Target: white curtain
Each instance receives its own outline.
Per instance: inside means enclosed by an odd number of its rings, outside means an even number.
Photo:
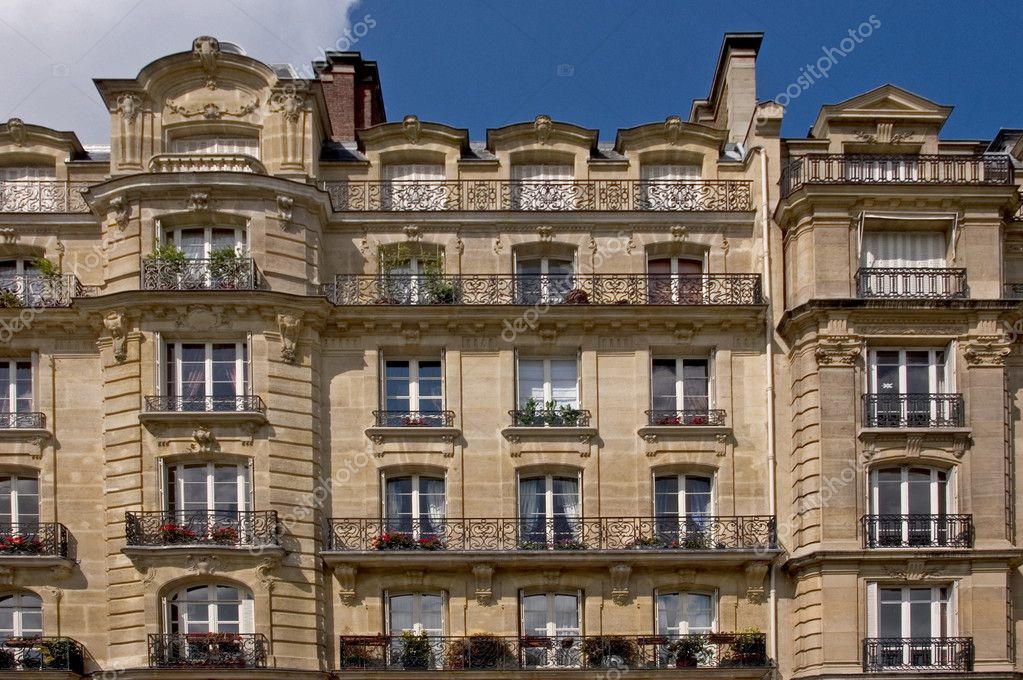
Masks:
[[[0,168],[0,180],[7,181],[19,181],[50,180],[55,179],[55,168],[47,166],[14,166],[8,167]]]
[[[946,238],[943,232],[891,231],[869,231],[864,234],[863,243],[863,265],[868,268],[941,268],[946,266]]]
[[[669,164],[645,164],[641,166],[641,180],[653,182],[658,181],[675,181],[696,180],[700,179],[701,168],[697,165]]]
[[[224,137],[210,135],[212,136],[195,136],[172,140],[170,146],[170,153],[189,154],[242,154],[259,158],[259,139],[254,137]]]

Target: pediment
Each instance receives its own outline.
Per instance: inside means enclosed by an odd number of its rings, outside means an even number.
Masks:
[[[941,105],[923,97],[893,85],[888,84],[838,103],[823,106],[813,126],[813,137],[823,138],[827,137],[829,127],[844,123],[862,123],[869,120],[926,124],[940,128],[952,111],[952,107]]]

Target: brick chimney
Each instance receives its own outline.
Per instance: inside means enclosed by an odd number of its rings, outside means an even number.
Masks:
[[[360,52],[327,52],[325,61],[317,62],[315,66],[321,85],[332,129],[331,138],[335,141],[354,141],[356,130],[372,126],[386,121],[384,106],[376,62],[363,60]]]

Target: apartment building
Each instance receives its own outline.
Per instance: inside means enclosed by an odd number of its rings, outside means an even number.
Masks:
[[[126,78],[95,81],[110,113],[110,146],[86,148],[75,136],[13,119],[0,127],[0,377],[7,391],[0,405],[0,677],[380,678],[455,672],[474,677],[589,677],[593,672],[745,678],[903,674],[1015,676],[1019,551],[1016,542],[1015,433],[1018,353],[1012,344],[1023,280],[1023,234],[1015,167],[1023,161],[1022,131],[1006,129],[987,142],[938,139],[949,109],[890,85],[824,109],[807,139],[782,139],[780,106],[757,101],[755,79],[761,34],[727,34],[705,98],[681,113],[601,139],[600,132],[542,115],[471,140],[467,131],[405,114],[388,123],[377,66],[357,53],[328,53],[310,80],[207,36]]]

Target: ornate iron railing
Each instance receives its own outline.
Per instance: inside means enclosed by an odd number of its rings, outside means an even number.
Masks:
[[[881,672],[915,670],[973,671],[974,653],[973,638],[964,637],[952,637],[936,638],[867,638],[863,640],[863,672]]]
[[[161,173],[196,172],[241,172],[266,174],[266,169],[260,161],[251,155],[243,154],[204,154],[200,153],[190,154],[186,153],[176,154],[157,154],[151,158],[149,165],[150,172]]]
[[[322,183],[335,211],[502,211],[511,210],[534,211],[752,211],[751,182],[747,180],[689,180],[667,181],[605,180],[575,181],[478,180],[441,181],[419,180],[415,181],[330,181]]]
[[[1004,297],[1007,299],[1023,299],[1023,283],[1008,283],[1004,285]]]
[[[775,518],[768,516],[676,516],[576,518],[565,515],[500,518],[418,518],[402,517],[390,519],[334,518],[329,521],[327,544],[330,551],[404,551],[411,550],[442,551],[506,551],[639,550],[662,551],[707,550],[769,550],[777,547]]]
[[[452,427],[455,415],[453,411],[448,410],[434,411],[408,411],[378,410],[373,412],[376,427]]]
[[[959,268],[861,268],[856,273],[857,296],[861,298],[912,299],[959,299],[968,297],[966,270]]]
[[[277,511],[189,511],[142,512],[125,512],[126,545],[131,546],[171,546],[218,545],[227,547],[244,546],[278,546],[280,530]]]
[[[687,409],[683,410],[649,410],[645,412],[647,416],[648,424],[656,426],[724,426],[726,422],[726,411],[722,409]]]
[[[72,638],[58,637],[30,636],[32,637],[10,637],[0,640],[0,673],[11,671],[64,671],[84,676],[85,649],[82,644]]]
[[[963,427],[965,422],[963,395],[955,393],[893,393],[891,394],[871,394],[863,395],[863,418],[864,426],[870,428],[946,428]]]
[[[150,668],[192,668],[197,669],[220,668],[266,668],[269,645],[263,634],[227,633],[180,633],[176,634],[149,634],[148,639],[149,662]]]
[[[142,290],[172,290],[176,291],[197,290],[207,291],[222,290],[251,290],[257,288],[257,273],[252,258],[239,258],[230,262],[207,259],[187,259],[183,261],[170,261],[148,257],[142,261],[141,284]]]
[[[337,275],[334,281],[324,286],[324,293],[334,305],[550,305],[558,304],[641,305],[757,305],[762,303],[761,280],[759,274],[702,274],[680,275],[616,274],[552,276],[542,275],[395,275]]]
[[[677,635],[614,635],[588,636],[565,634],[556,636],[532,635],[515,637],[478,634],[462,637],[407,634],[402,635],[340,636],[340,670],[406,671],[410,670],[443,672],[468,670],[501,671],[577,669],[659,669],[737,667],[767,667],[771,665],[766,648],[766,635],[759,633],[716,633]]]
[[[513,426],[524,427],[588,427],[591,419],[590,411],[567,406],[556,408],[530,407],[529,405],[508,411]]]
[[[0,181],[0,212],[7,213],[78,213],[89,212],[89,208],[80,192],[90,186],[84,182],[75,182],[55,180],[18,180],[14,181]]]
[[[782,172],[781,189],[783,198],[805,184],[898,184],[1009,185],[1013,183],[1013,167],[1007,155],[908,155],[850,154],[807,154],[792,159]]]
[[[0,413],[0,429],[44,429],[46,421],[44,412],[13,412],[5,411]]]
[[[39,308],[68,307],[73,297],[83,297],[83,288],[74,274],[64,274],[50,277],[37,275],[9,276],[0,276],[0,308]]]
[[[973,534],[972,515],[964,514],[957,515],[931,514],[899,514],[894,515],[865,515],[861,520],[864,548],[913,547],[927,548],[938,547],[971,548],[973,544]]]
[[[9,522],[0,524],[0,556],[37,556],[66,558],[72,560],[76,559],[77,544],[67,527],[59,523],[42,523]]]
[[[153,395],[145,397],[145,412],[242,412],[265,413],[266,407],[261,397],[255,395],[188,397],[182,396]]]

